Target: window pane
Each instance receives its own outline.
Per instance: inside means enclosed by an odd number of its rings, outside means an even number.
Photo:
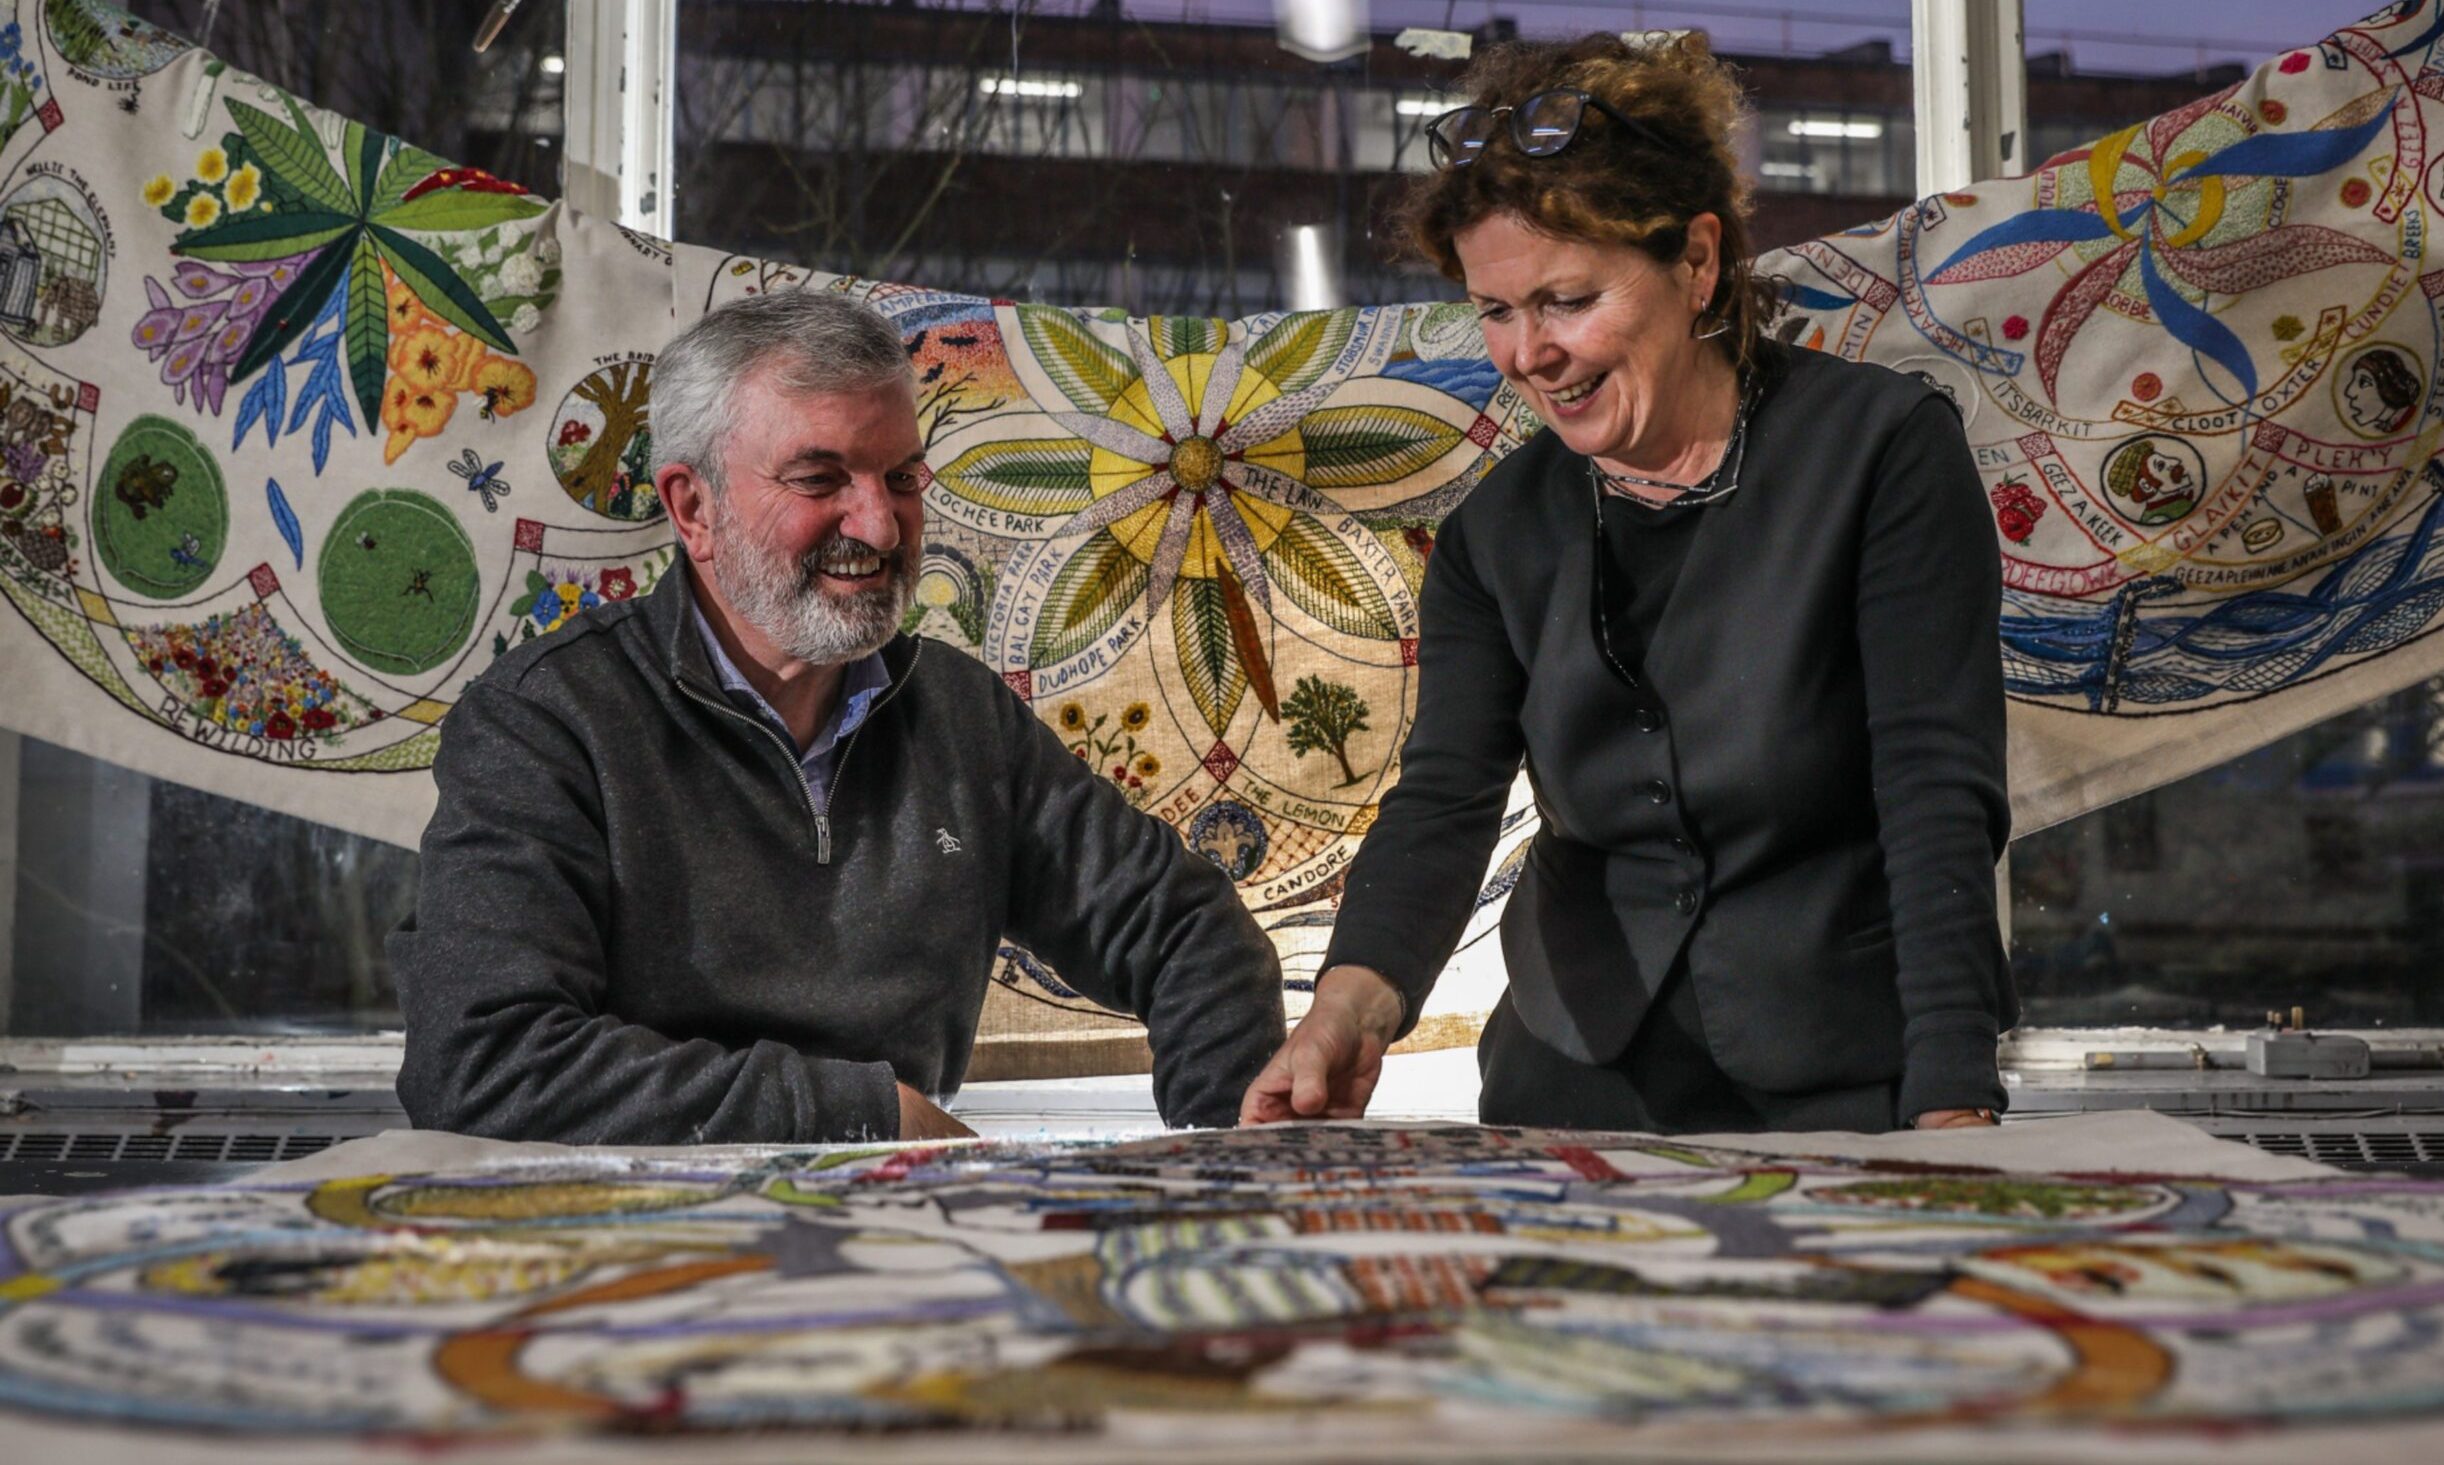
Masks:
[[[21,739],[13,932],[3,973],[13,976],[0,1032],[15,1036],[343,1031],[398,1026],[397,1002],[383,950],[384,937],[413,907],[416,857],[409,851],[146,777],[37,740]]]
[[[0,1035],[50,1036],[355,1030],[398,1025],[382,940],[412,906],[416,863],[412,852],[154,780],[56,746],[0,735],[0,856],[0,926]],[[488,0],[389,0],[367,5],[234,5],[195,0],[121,0],[137,14],[314,103],[548,195],[559,193],[563,5],[529,0],[500,41],[480,56],[470,46]]]
[[[2031,1023],[2255,1024],[2269,1011],[2303,1005],[2319,1024],[2435,1024],[2444,1017],[2444,840],[2444,679],[2380,701],[2208,772],[2014,842],[2011,857],[2013,963]]]

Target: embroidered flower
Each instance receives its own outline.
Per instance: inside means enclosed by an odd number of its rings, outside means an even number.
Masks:
[[[197,158],[196,175],[202,182],[219,183],[228,175],[229,167],[226,152],[219,148],[208,148]]]
[[[623,566],[605,570],[601,577],[601,595],[605,600],[620,601],[633,597],[636,589],[632,569]]]
[[[224,190],[225,199],[230,212],[243,212],[253,207],[261,196],[261,173],[254,164],[249,163],[241,168],[232,176]]]
[[[1162,765],[1158,757],[1151,753],[1140,753],[1131,765],[1134,773],[1140,779],[1152,780],[1160,774]]]
[[[1124,730],[1130,733],[1142,732],[1150,722],[1151,715],[1149,705],[1140,701],[1128,705],[1122,713],[1121,725]]]
[[[487,420],[515,413],[532,405],[536,399],[536,379],[533,372],[521,363],[503,357],[486,355],[475,367],[468,384],[482,399],[479,414]]]
[[[389,358],[398,380],[419,391],[456,390],[466,382],[476,361],[482,357],[482,342],[473,336],[452,333],[437,326],[425,326],[393,341]]]
[[[517,253],[504,259],[498,269],[497,278],[501,288],[514,296],[530,296],[540,289],[543,281],[543,269],[530,253]]]
[[[393,463],[416,438],[438,436],[457,405],[455,393],[445,388],[419,389],[394,376],[385,398],[382,415],[383,425],[390,429],[384,451],[385,463]]]
[[[158,174],[144,186],[142,197],[147,206],[157,209],[167,204],[176,192],[177,184],[166,174]]]
[[[582,444],[591,438],[592,431],[589,425],[582,420],[570,419],[563,424],[558,435],[558,445],[564,447]]]
[[[222,206],[218,198],[208,193],[199,193],[190,199],[186,210],[185,221],[190,228],[201,228],[211,225],[220,217]]]
[[[1087,720],[1086,711],[1080,703],[1070,702],[1062,705],[1059,709],[1057,715],[1060,728],[1067,732],[1078,732],[1085,728]]]

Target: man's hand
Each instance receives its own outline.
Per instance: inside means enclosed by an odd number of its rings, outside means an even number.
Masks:
[[[899,1137],[904,1140],[931,1140],[976,1137],[975,1132],[905,1083],[898,1083],[897,1088],[900,1119]]]
[[[1992,1127],[1998,1122],[1988,1111],[1973,1109],[1947,1109],[1929,1111],[1919,1114],[1914,1121],[1914,1127],[1922,1130],[1958,1127]]]
[[[1239,1123],[1259,1124],[1299,1118],[1353,1119],[1362,1117],[1380,1077],[1383,1057],[1400,1025],[1405,1005],[1389,981],[1368,967],[1341,964],[1321,974],[1309,1011],[1245,1093]]]

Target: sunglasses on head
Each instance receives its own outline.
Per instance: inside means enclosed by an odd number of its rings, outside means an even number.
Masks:
[[[1439,114],[1426,125],[1430,161],[1439,169],[1456,169],[1475,161],[1508,119],[1510,140],[1523,156],[1539,158],[1556,155],[1575,141],[1588,109],[1597,110],[1631,133],[1661,145],[1662,139],[1650,128],[1620,112],[1581,88],[1558,88],[1541,92],[1514,106],[1467,105]]]

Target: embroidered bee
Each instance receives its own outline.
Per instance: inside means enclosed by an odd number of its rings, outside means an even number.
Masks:
[[[378,541],[372,533],[368,531],[359,533],[356,540],[360,548],[368,552],[374,552],[378,546]]]
[[[480,495],[487,512],[497,512],[497,498],[507,496],[511,490],[510,483],[498,476],[505,463],[501,460],[486,465],[475,450],[462,448],[461,460],[448,465],[451,472],[465,480],[468,490]]]

